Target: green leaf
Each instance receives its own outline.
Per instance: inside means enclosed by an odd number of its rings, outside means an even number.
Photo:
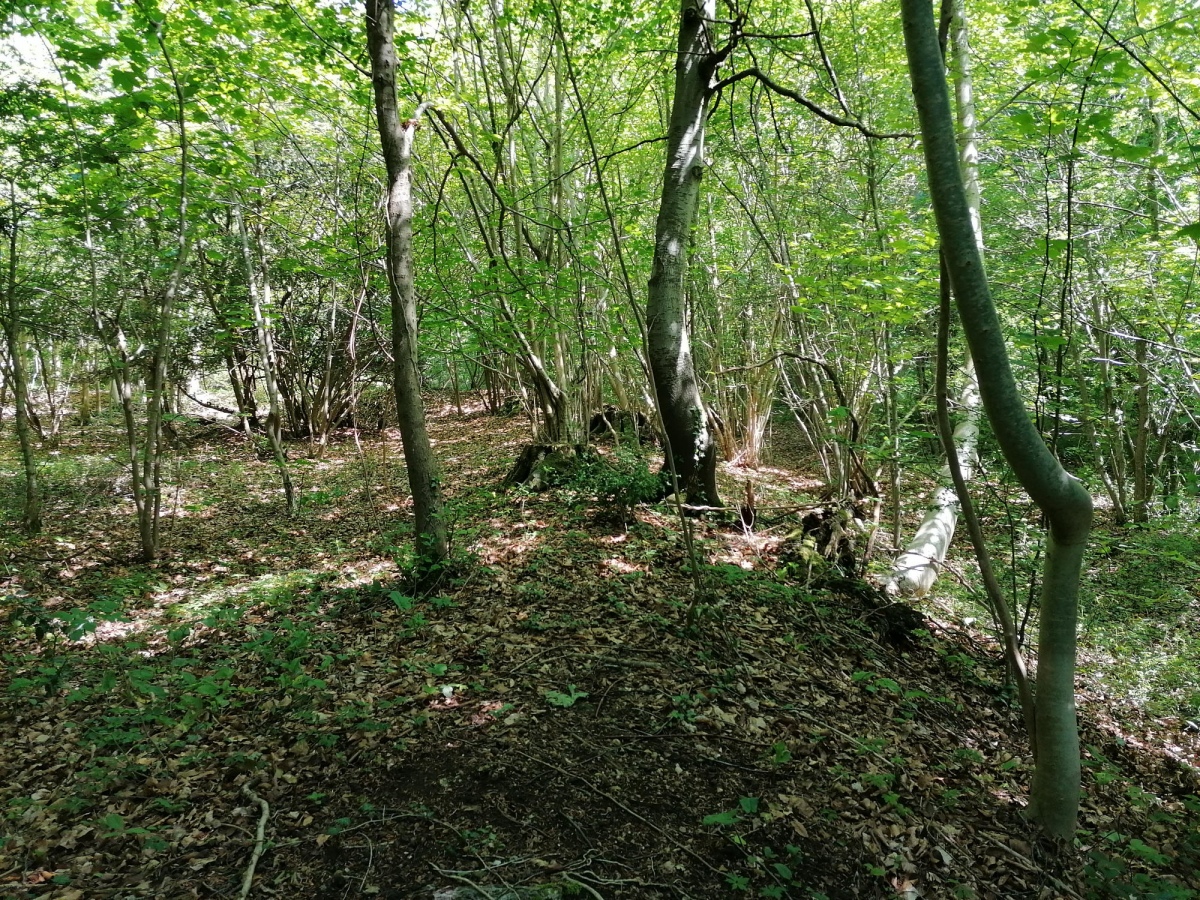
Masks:
[[[110,73],[110,77],[112,81],[114,88],[120,91],[128,93],[134,90],[137,83],[137,79],[134,73],[125,69],[113,69]]]
[[[1129,161],[1141,161],[1153,155],[1155,149],[1151,146],[1131,144],[1124,142],[1107,132],[1097,132],[1096,136],[1105,147],[1109,156],[1117,159]]]
[[[740,819],[739,815],[736,811],[730,810],[721,813],[713,814],[706,816],[702,819],[702,824],[708,826],[731,826],[737,823]]]
[[[1040,127],[1031,112],[1024,110],[1019,110],[1011,115],[1010,119],[1016,127],[1019,132],[1026,135],[1032,135],[1040,133]]]
[[[745,813],[750,814],[756,813],[760,802],[758,798],[750,797],[743,797],[739,799],[739,804],[741,808]]]
[[[588,692],[580,691],[573,685],[568,685],[568,690],[566,693],[557,691],[547,691],[544,695],[548,703],[555,706],[566,708],[573,706],[578,700],[588,696]]]
[[[1131,852],[1137,856],[1150,863],[1157,865],[1163,865],[1169,862],[1169,858],[1156,850],[1139,839],[1134,838],[1130,841],[1128,846]]]

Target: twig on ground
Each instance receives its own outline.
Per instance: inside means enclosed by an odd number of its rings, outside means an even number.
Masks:
[[[799,709],[791,709],[789,713],[804,719],[839,736],[863,752],[873,755],[889,766],[895,765],[892,761],[881,753],[866,746],[862,740],[854,737],[824,721],[818,719]]]
[[[574,885],[598,900],[604,900],[602,895],[589,885],[564,873],[561,877],[565,881],[570,884]]]
[[[602,708],[609,694],[618,683],[628,676],[629,672],[619,676],[612,681],[605,690],[597,704],[593,713],[593,719],[598,719]]]
[[[469,853],[478,861],[485,871],[491,873],[494,868],[500,868],[501,866],[494,867],[489,865],[475,849],[458,828],[444,821],[428,816],[417,814],[400,814],[402,818],[418,819],[436,824],[453,832],[463,844]],[[498,874],[497,876],[502,886],[511,893],[516,893],[514,887],[503,876]],[[466,881],[478,890],[485,896],[490,896],[463,877],[462,881]],[[431,863],[432,868],[442,872],[437,866]]]
[[[582,776],[564,769],[554,764],[541,759],[514,747],[513,752],[525,757],[538,764],[558,772],[566,777],[577,780],[588,786],[593,792],[609,801],[665,838],[676,847],[697,861],[708,870],[718,874],[723,874],[720,870],[694,851],[680,842],[666,831],[633,810],[610,794],[600,789],[587,779]]]
[[[370,872],[373,865],[374,845],[369,836],[363,836],[366,838],[368,847],[368,861],[359,884],[359,892],[361,893],[365,887]],[[349,896],[353,885],[347,887],[346,893],[343,896],[343,900]]]
[[[249,863],[243,879],[239,900],[246,900],[251,890],[256,867],[265,850],[265,830],[270,811],[269,803],[257,795],[247,783],[242,785],[242,792],[260,805],[261,810],[255,840],[255,846]]]
[[[1060,880],[1048,874],[1043,867],[1038,866],[1035,862],[1001,841],[986,832],[980,831],[979,834],[995,846],[1013,856],[1021,867],[1032,873],[1044,876],[1052,882],[1056,889],[1077,900],[1085,900],[1082,896]]]
[[[430,866],[442,876],[457,881],[466,885],[484,898],[490,898],[492,895],[482,887],[475,882],[465,876],[442,869],[436,865],[431,863]]]

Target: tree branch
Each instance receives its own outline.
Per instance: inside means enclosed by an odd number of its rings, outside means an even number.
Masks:
[[[1199,123],[1200,115],[1177,94],[1133,49],[1128,43],[1115,36],[1105,23],[1101,23],[1096,17],[1077,0],[1072,0],[1072,3],[1118,47],[1128,55],[1146,72],[1184,109]]]
[[[842,127],[853,128],[868,138],[881,139],[896,139],[917,137],[913,132],[895,132],[885,133],[877,132],[858,121],[842,117],[825,110],[796,91],[778,84],[756,67],[733,74],[717,83],[709,90],[713,93],[747,78],[753,78],[773,92],[798,103],[829,123]]]
[[[243,883],[239,895],[239,900],[246,900],[251,890],[256,867],[265,850],[265,830],[270,810],[268,802],[257,795],[247,783],[243,785],[242,792],[258,803],[261,809],[255,840],[255,846],[249,863],[243,879]]]

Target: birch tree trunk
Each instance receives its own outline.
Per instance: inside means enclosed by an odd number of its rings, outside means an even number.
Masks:
[[[1079,578],[1092,518],[1092,499],[1081,483],[1067,473],[1047,448],[1025,408],[1010,365],[1003,334],[979,254],[958,162],[953,123],[931,0],[901,0],[905,43],[922,136],[930,193],[957,306],[978,371],[981,399],[1003,453],[1021,484],[1046,516],[1049,532],[1040,606],[1036,708],[1036,759],[1028,814],[1052,837],[1071,838],[1077,822],[1080,791],[1080,762],[1074,691]]]
[[[417,320],[412,261],[412,218],[413,212],[411,158],[413,137],[423,105],[412,119],[401,122],[396,95],[396,58],[393,0],[366,0],[366,24],[378,129],[387,172],[388,188],[385,210],[387,264],[392,322],[393,371],[398,420],[414,507],[416,550],[419,567],[427,570],[444,560],[448,553],[447,529],[442,510],[440,482],[426,426],[417,360]]]
[[[686,318],[684,285],[687,271],[687,251],[704,169],[704,131],[709,109],[710,83],[722,56],[713,50],[709,24],[715,17],[716,0],[682,0],[673,102],[670,120],[661,201],[655,232],[655,247],[646,314],[648,354],[655,394],[679,488],[686,491],[689,501],[713,507],[720,504],[716,483],[716,444],[708,427],[706,410],[699,393]]]
[[[939,483],[923,519],[906,548],[895,563],[887,586],[889,591],[920,596],[928,592],[934,584],[956,531],[959,505],[948,463],[939,471]],[[951,3],[951,65],[960,148],[959,159],[972,229],[981,258],[984,248],[980,209],[981,195],[978,173],[977,123],[971,75],[971,60],[964,0],[945,0]],[[962,374],[962,385],[956,401],[964,416],[954,431],[955,453],[963,479],[970,482],[977,459],[976,450],[980,412],[980,399],[974,363],[968,348]]]

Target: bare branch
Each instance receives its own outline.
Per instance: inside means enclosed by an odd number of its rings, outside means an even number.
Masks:
[[[827,122],[842,127],[854,128],[867,138],[882,139],[899,139],[917,137],[913,132],[895,132],[885,133],[877,132],[858,121],[845,118],[829,112],[806,98],[796,91],[778,84],[758,68],[751,68],[734,74],[716,83],[710,90],[714,93],[741,80],[753,78],[773,92],[797,102]]]

